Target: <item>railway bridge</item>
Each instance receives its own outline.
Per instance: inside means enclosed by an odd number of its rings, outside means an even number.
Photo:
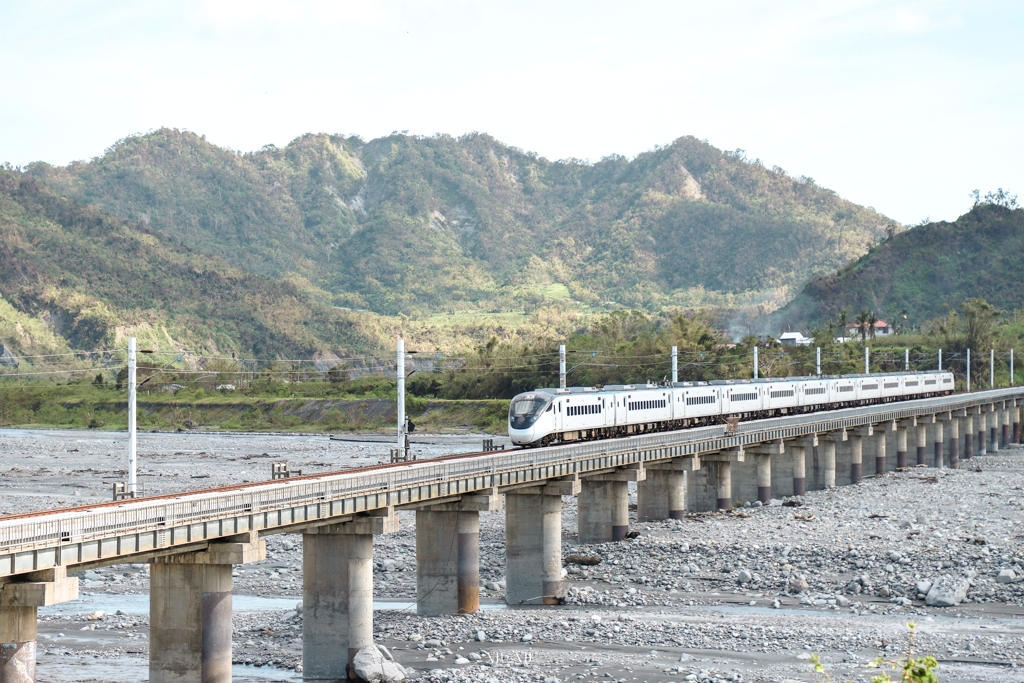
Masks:
[[[626,537],[629,523],[628,482],[637,482],[639,520],[679,518],[687,511],[717,510],[857,482],[864,476],[910,467],[959,467],[961,461],[1020,441],[1020,417],[1024,388],[1011,388],[763,420],[545,448],[479,453],[35,513],[0,518],[0,683],[34,682],[37,608],[78,598],[77,572],[110,564],[150,563],[150,682],[222,683],[231,680],[231,599],[233,566],[265,558],[265,535],[291,532],[303,534],[303,676],[314,681],[347,681],[352,656],[372,641],[373,537],[397,531],[399,510],[416,510],[418,613],[424,615],[467,613],[479,608],[479,512],[504,509],[506,524],[506,601],[510,604],[556,605],[562,596],[561,517],[563,496],[578,496],[578,531],[580,543],[614,542]]]

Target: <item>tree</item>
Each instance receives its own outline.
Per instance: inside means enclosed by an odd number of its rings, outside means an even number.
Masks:
[[[980,190],[976,189],[969,195],[974,201],[974,208],[986,205],[996,206],[1011,210],[1019,208],[1016,194],[1012,194],[1008,191],[1002,188],[998,188],[996,192],[988,192],[983,198],[980,193]]]
[[[869,315],[867,322],[871,340],[872,339],[875,339],[876,333],[876,324],[878,321],[877,317],[872,311]]]
[[[327,375],[329,382],[336,384],[347,381],[350,379],[349,367],[345,364],[339,364],[333,366],[328,370]]]
[[[964,340],[966,347],[978,350],[990,348],[995,334],[996,323],[1002,312],[997,309],[982,298],[973,298],[963,302],[961,307],[963,311],[963,320]]]
[[[846,328],[848,324],[848,309],[844,308],[840,312],[838,316],[838,326],[842,331],[844,337],[846,332]]]
[[[868,311],[862,309],[855,319],[862,342],[867,341],[868,326],[871,315]]]

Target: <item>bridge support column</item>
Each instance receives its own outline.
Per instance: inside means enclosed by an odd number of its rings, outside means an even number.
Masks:
[[[684,472],[699,469],[699,463],[691,456],[684,458],[675,458],[667,463],[657,463],[646,467],[646,479],[637,483],[637,521],[654,521],[666,519],[682,519],[687,508],[685,479]]]
[[[745,463],[744,449],[740,448],[731,448],[714,453],[702,455],[701,462],[703,466],[701,471],[707,475],[706,492],[712,494],[713,498],[698,501],[698,505],[704,510],[731,510],[733,505],[733,488],[732,484],[733,462]]]
[[[916,435],[916,465],[921,466],[926,466],[927,460],[928,425],[934,423],[934,416],[921,416],[917,418]]]
[[[1012,401],[1007,401],[1004,405],[1001,414],[1001,443],[1003,448],[1009,447],[1010,443],[1010,420],[1012,408]]]
[[[824,482],[824,488],[831,488],[836,487],[837,462],[836,461],[837,447],[839,443],[846,441],[847,437],[846,430],[842,429],[827,433],[821,438],[821,449],[823,454]]]
[[[1012,442],[1015,444],[1021,444],[1020,416],[1021,408],[1015,399],[1011,407],[1011,416],[1012,438]]]
[[[495,491],[489,494],[464,495],[460,501],[427,506],[416,510],[417,604],[417,614],[421,616],[438,616],[448,614],[467,614],[479,610],[479,512],[484,511],[496,511],[501,509],[501,496]]]
[[[78,578],[67,578],[63,567],[17,576],[17,582],[0,584],[0,683],[34,683],[36,679],[36,655],[37,649],[38,607],[78,599]]]
[[[896,470],[904,470],[907,468],[908,434],[908,428],[916,428],[916,420],[913,418],[897,421],[896,434]]]
[[[960,439],[959,431],[961,422],[965,417],[964,411],[959,411],[956,413],[952,413],[948,421],[948,464],[951,469],[959,469]]]
[[[813,453],[813,449],[818,445],[818,440],[817,435],[795,439],[790,449],[792,453],[793,469],[793,495],[798,496],[805,496],[807,491],[806,478],[808,452]]]
[[[987,443],[988,435],[988,431],[987,427],[988,423],[988,406],[984,406],[979,409],[977,423],[977,455],[980,456],[986,455],[988,451]]]
[[[506,516],[506,603],[510,605],[529,604],[557,604],[562,596],[562,556],[561,539],[562,503],[561,496],[544,493],[552,484],[507,493],[505,498]],[[576,485],[579,492],[579,482],[570,482]]]
[[[862,479],[863,441],[864,437],[871,437],[873,433],[871,425],[867,425],[858,429],[855,433],[850,436],[850,474],[851,484],[858,484]]]
[[[383,509],[380,516],[358,517],[350,521],[316,528],[303,533],[303,675],[305,681],[337,682],[346,680],[355,675],[350,666],[355,655],[361,649],[373,643],[373,538],[375,534],[393,533],[398,531],[398,518],[392,509]]]
[[[578,532],[579,542],[587,544],[612,542],[624,540],[628,532],[628,483],[624,481],[607,481],[584,479],[582,483],[582,489],[578,499]]]
[[[732,490],[731,475],[732,463],[729,461],[715,463],[718,473],[716,488],[717,495],[716,502],[716,506],[718,510],[732,510]]]
[[[974,454],[974,447],[976,439],[976,435],[974,429],[974,411],[978,409],[971,409],[965,415],[963,419],[964,445],[964,451],[963,456],[965,460],[972,458]]]
[[[770,503],[771,497],[771,460],[772,456],[769,454],[760,454],[756,456],[757,478],[757,498],[762,504],[766,504]]]
[[[934,454],[934,467],[941,469],[943,466],[944,436],[944,422],[948,421],[948,418],[942,416],[938,416],[933,428]]]
[[[262,560],[266,557],[265,543],[254,533],[242,535],[243,541],[211,544],[208,550],[160,557],[150,563],[150,624],[149,679],[150,683],[230,683],[232,676],[232,565]]]
[[[1001,446],[1001,438],[1002,416],[1003,410],[1002,403],[993,404],[993,409],[989,417],[989,452],[994,453],[998,452]]]
[[[881,423],[875,426],[874,431],[875,467],[875,475],[884,475],[886,471],[886,450],[887,446],[886,437],[886,432],[889,431],[889,423]]]

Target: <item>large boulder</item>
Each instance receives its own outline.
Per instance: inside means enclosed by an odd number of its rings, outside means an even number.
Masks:
[[[947,607],[954,606],[962,602],[966,597],[970,584],[968,579],[961,577],[955,577],[944,574],[934,581],[927,594],[925,600],[926,606]]]
[[[353,667],[360,678],[369,683],[398,683],[406,681],[406,674],[403,667],[389,658],[375,645],[371,644],[361,649],[355,656],[353,660]]]

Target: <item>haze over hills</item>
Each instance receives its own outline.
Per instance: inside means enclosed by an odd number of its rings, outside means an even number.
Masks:
[[[831,272],[901,227],[873,211],[846,201],[814,183],[687,136],[631,160],[616,156],[591,164],[570,160],[554,162],[503,144],[486,135],[415,137],[397,134],[367,142],[355,137],[306,134],[286,146],[244,154],[221,148],[190,132],[163,129],[121,140],[96,159],[63,167],[34,163],[26,173],[47,183],[55,192],[148,227],[153,234],[261,276],[296,278],[328,293],[326,304],[411,316],[466,309],[520,310],[549,296],[566,296],[596,307],[608,302],[656,311],[663,307],[767,302],[772,309],[816,273]]]
[[[852,317],[862,310],[873,311],[880,317],[908,314],[910,324],[915,326],[956,309],[967,299],[979,297],[1006,311],[1020,310],[1024,304],[1024,281],[1021,277],[1021,265],[1024,261],[1024,210],[982,202],[955,221],[931,223],[913,228],[879,244],[862,257],[833,274],[815,278],[776,316],[783,325],[810,326],[835,317],[845,308]]]

